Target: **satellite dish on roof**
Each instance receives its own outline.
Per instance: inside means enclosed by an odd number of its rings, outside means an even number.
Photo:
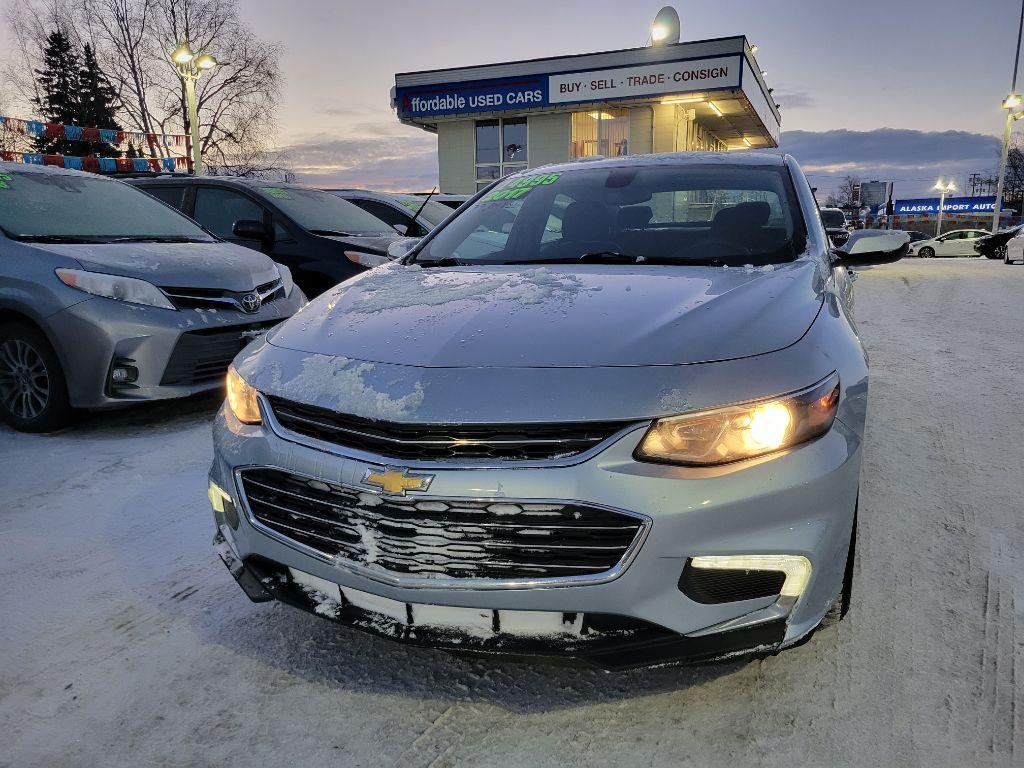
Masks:
[[[651,44],[655,46],[675,44],[680,41],[680,22],[678,14],[675,8],[671,6],[664,6],[657,14],[651,25]]]

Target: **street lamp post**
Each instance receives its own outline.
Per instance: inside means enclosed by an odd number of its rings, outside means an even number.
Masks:
[[[1000,223],[1002,200],[1008,154],[1013,122],[1015,121],[1014,108],[1022,103],[1021,97],[1016,91],[1017,69],[1018,71],[1022,34],[1024,30],[1024,0],[1022,0],[1022,6],[1010,92],[1003,101],[1001,107],[1007,112],[1002,141],[1000,162],[993,219],[992,232],[998,231]]]
[[[203,164],[200,143],[200,135],[195,82],[203,72],[211,70],[219,64],[211,54],[195,53],[186,41],[179,45],[172,54],[171,58],[183,83],[185,89],[191,141],[191,148],[193,171],[196,176],[203,174]]]
[[[936,233],[936,237],[941,236],[941,228],[943,213],[945,199],[947,194],[951,192],[956,192],[955,183],[951,180],[948,184],[944,184],[941,178],[933,188],[940,191],[940,201],[937,218]]]

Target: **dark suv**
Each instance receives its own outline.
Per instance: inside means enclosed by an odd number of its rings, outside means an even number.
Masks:
[[[304,186],[233,177],[156,176],[126,179],[129,183],[180,210],[217,237],[267,254],[275,261],[289,267],[298,285],[310,299],[373,265],[386,255],[388,245],[402,237],[390,225],[336,195]]]

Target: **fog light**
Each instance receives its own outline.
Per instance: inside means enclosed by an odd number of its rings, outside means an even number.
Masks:
[[[238,526],[238,518],[236,510],[230,495],[216,483],[211,480],[208,487],[208,496],[212,507],[215,513],[229,524],[231,528],[237,530]]]
[[[798,598],[803,592],[809,581],[811,573],[811,564],[808,558],[797,555],[733,555],[729,556],[695,556],[690,561],[694,568],[704,569],[745,570],[753,571],[760,570],[781,572],[785,574],[785,579],[778,594],[783,598]]]
[[[111,374],[111,381],[114,383],[128,383],[136,381],[138,376],[138,371],[134,367],[126,366],[113,367]]]

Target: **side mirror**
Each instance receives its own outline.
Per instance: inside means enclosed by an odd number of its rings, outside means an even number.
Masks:
[[[239,220],[234,222],[232,230],[235,237],[242,239],[265,241],[272,237],[272,231],[260,220]]]
[[[891,263],[899,260],[909,251],[910,238],[906,232],[889,230],[861,230],[851,233],[846,243],[832,251],[835,261],[849,266]]]
[[[408,234],[408,226],[405,224],[394,224],[393,227],[395,231],[404,236]]]
[[[407,255],[420,241],[415,238],[405,238],[407,239],[397,240],[389,244],[387,250],[387,257],[392,260],[397,260]]]

